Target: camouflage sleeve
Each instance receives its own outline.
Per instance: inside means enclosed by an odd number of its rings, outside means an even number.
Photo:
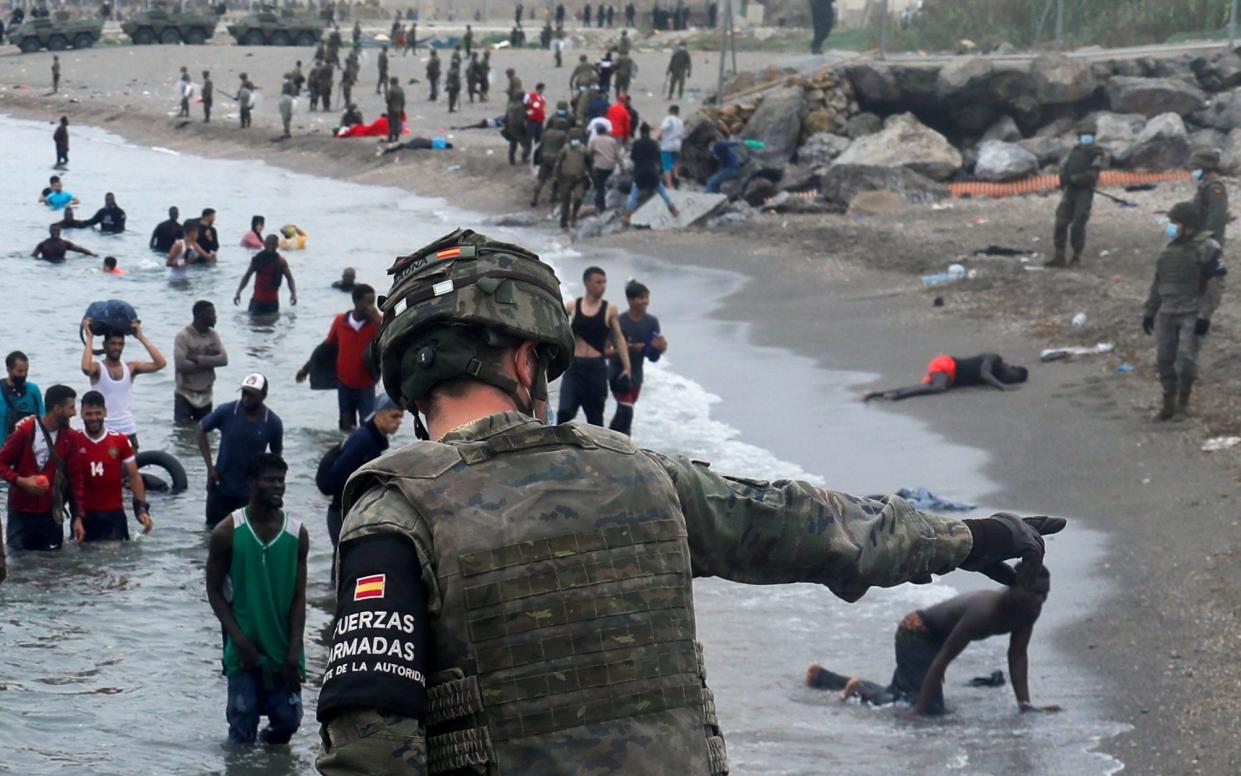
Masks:
[[[966,558],[973,544],[970,532],[963,522],[920,513],[901,498],[865,499],[795,481],[760,482],[722,476],[687,458],[653,455],[673,479],[685,517],[695,576],[715,576],[756,585],[814,581],[825,585],[846,601],[858,600],[870,586],[892,586],[911,581],[929,581],[930,573],[947,574]]]
[[[1161,296],[1158,289],[1159,283],[1159,265],[1157,262],[1156,270],[1152,279],[1150,290],[1144,306],[1143,315],[1146,318],[1154,318],[1161,306]]]
[[[1201,297],[1198,315],[1200,319],[1210,320],[1222,300],[1227,272],[1220,244],[1214,240],[1204,240],[1200,248],[1200,259],[1202,263],[1202,286]]]
[[[1226,190],[1222,183],[1214,182],[1208,189],[1205,196],[1204,219],[1204,230],[1218,240],[1227,225],[1228,217],[1228,200]]]

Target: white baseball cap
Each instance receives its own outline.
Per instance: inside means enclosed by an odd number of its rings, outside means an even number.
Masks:
[[[240,386],[241,390],[252,390],[266,397],[268,387],[268,380],[261,374],[257,373],[253,373],[246,376],[243,380]]]

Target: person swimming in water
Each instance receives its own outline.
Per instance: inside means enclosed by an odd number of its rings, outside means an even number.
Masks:
[[[61,237],[61,226],[57,223],[49,226],[49,237],[37,245],[31,255],[36,258],[55,263],[60,263],[65,261],[67,251],[73,251],[90,256],[98,256],[93,251],[78,245]]]
[[[259,214],[252,217],[250,230],[241,238],[241,246],[253,250],[262,250],[265,242],[264,237],[262,233],[265,226],[265,218]]]
[[[867,402],[879,398],[896,401],[919,396],[943,393],[952,388],[982,385],[988,385],[1001,390],[1015,389],[1018,384],[1026,382],[1029,371],[1024,367],[1006,363],[1002,357],[995,353],[984,353],[973,357],[961,358],[940,354],[929,363],[927,372],[919,385],[894,389],[870,391],[864,395],[863,401]]]
[[[905,702],[914,704],[909,716],[939,715],[945,713],[942,689],[946,669],[970,643],[995,635],[1010,634],[1008,661],[1013,690],[1021,712],[1053,712],[1061,710],[1058,706],[1035,706],[1030,702],[1027,649],[1032,633],[1050,589],[1050,574],[1042,565],[1032,577],[1021,564],[1016,571],[1004,564],[1012,585],[1002,590],[985,590],[962,594],[923,610],[911,612],[902,619],[895,636],[896,666],[891,682],[886,687],[857,677],[845,677],[812,663],[807,670],[806,684],[812,688],[840,691],[842,701],[858,695],[863,702],[878,705]],[[1000,571],[988,575],[1000,577]]]

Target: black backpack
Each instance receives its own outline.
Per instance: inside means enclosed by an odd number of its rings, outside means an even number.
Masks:
[[[341,440],[324,453],[317,467],[315,477],[315,483],[320,492],[329,496],[334,495],[334,491],[329,481],[329,477],[331,469],[339,458],[342,452],[345,439]]]

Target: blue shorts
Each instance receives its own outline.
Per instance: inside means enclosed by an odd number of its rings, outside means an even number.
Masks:
[[[664,172],[671,172],[679,159],[679,151],[667,151],[661,150],[660,154],[661,158],[661,167]]]

